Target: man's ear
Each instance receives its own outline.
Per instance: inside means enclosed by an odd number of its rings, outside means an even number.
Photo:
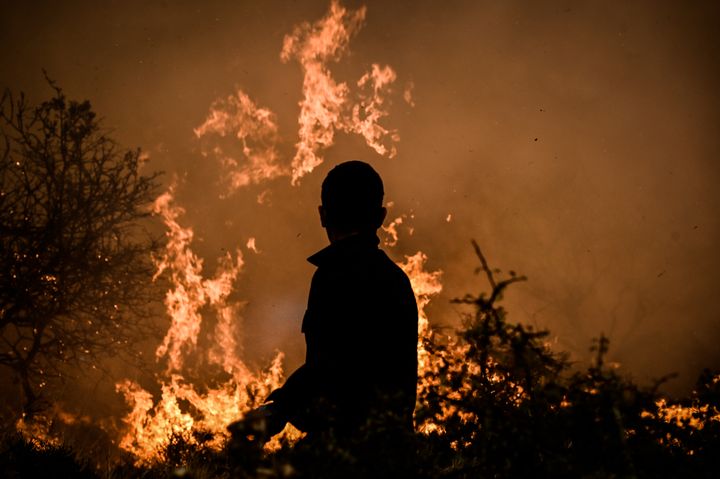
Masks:
[[[326,214],[325,210],[322,205],[319,205],[318,207],[319,217],[320,215],[321,226],[326,229]]]

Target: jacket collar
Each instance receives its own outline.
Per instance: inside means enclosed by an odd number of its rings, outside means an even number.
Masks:
[[[379,239],[375,233],[360,233],[344,238],[333,243],[306,259],[312,264],[318,267],[347,258],[353,257],[364,252],[376,250],[379,244]]]

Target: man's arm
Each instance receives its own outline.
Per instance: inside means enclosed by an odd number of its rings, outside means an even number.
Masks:
[[[307,366],[303,365],[294,372],[287,380],[283,386],[271,392],[267,399],[265,404],[245,414],[242,420],[230,424],[228,428],[234,438],[242,441],[251,436],[257,441],[263,443],[271,437],[282,431],[286,424],[290,422],[297,427],[302,430],[302,413],[306,409],[307,397],[311,374]]]
[[[274,418],[282,423],[281,430],[288,421],[301,430],[307,432],[310,424],[318,388],[315,368],[305,363],[290,376],[282,387],[275,390],[268,396],[268,406]]]
[[[305,363],[291,375],[287,379],[283,386],[271,392],[267,399],[273,403],[273,408],[280,414],[288,416],[293,416],[292,412],[297,409],[297,406],[307,401],[306,397],[310,389],[310,381],[311,372]]]

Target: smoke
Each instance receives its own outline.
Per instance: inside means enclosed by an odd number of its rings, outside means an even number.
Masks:
[[[701,3],[680,7],[669,1],[625,4],[492,2],[329,4],[324,1],[298,5],[281,2],[240,5],[235,2],[207,2],[203,5],[66,4],[62,10],[7,4],[0,22],[4,86],[27,91],[33,101],[48,96],[39,70],[44,66],[72,98],[89,98],[121,144],[142,146],[150,154],[149,166],[179,176],[175,199],[186,210],[181,223],[194,227],[194,252],[209,264],[245,246],[249,251],[227,301],[244,300],[242,344],[249,366],[267,365],[278,349],[286,353],[286,371],[302,363],[304,348],[300,325],[312,268],[303,259],[327,243],[316,214],[320,181],[331,166],[352,157],[370,161],[384,177],[391,218],[406,217],[395,225],[399,242],[389,250],[396,260],[420,250],[427,254],[429,270],[443,269],[443,292],[425,309],[432,323],[457,326],[460,314],[447,300],[482,287],[469,239],[479,241],[492,265],[526,274],[530,281],[512,288],[506,299],[510,315],[551,330],[557,346],[584,361],[591,338],[603,332],[611,338],[611,358],[641,379],[680,372],[670,388],[688,389],[700,367],[720,365],[716,344],[720,334],[716,286],[720,280],[718,166],[718,52],[714,42],[715,5]]]

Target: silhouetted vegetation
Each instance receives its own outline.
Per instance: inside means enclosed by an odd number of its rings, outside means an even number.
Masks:
[[[128,345],[148,333],[149,302],[156,298],[148,286],[154,270],[150,256],[158,244],[142,227],[142,220],[149,215],[148,205],[157,195],[157,174],[141,174],[141,151],[123,149],[104,131],[89,102],[69,101],[60,88],[48,79],[55,95],[36,106],[29,105],[24,95],[15,95],[6,89],[0,100],[0,272],[0,364],[11,369],[23,395],[24,413],[31,415],[48,405],[42,401],[42,391],[73,368],[92,365],[97,368],[99,356],[133,351]]]
[[[223,452],[206,447],[206,439],[198,434],[194,445],[181,436],[174,437],[161,459],[150,465],[136,466],[129,463],[107,469],[97,476],[122,478],[205,477],[401,477],[390,474],[400,460],[414,459],[418,478],[528,477],[578,478],[716,477],[720,462],[720,376],[717,371],[703,371],[694,391],[685,398],[670,402],[657,391],[661,381],[646,387],[635,384],[604,362],[610,342],[602,336],[594,343],[595,360],[586,370],[572,371],[564,355],[552,352],[544,342],[548,334],[511,321],[499,303],[507,286],[525,279],[512,273],[505,279],[489,268],[479,248],[475,245],[481,265],[477,272],[485,274],[491,291],[455,300],[471,307],[462,327],[453,339],[440,336],[429,338],[426,345],[434,360],[432,369],[422,378],[426,384],[415,414],[419,431],[406,440],[417,452],[412,456],[397,456],[397,443],[383,443],[382,434],[370,425],[355,444],[340,443],[331,437],[302,440],[294,445],[284,444],[276,452],[266,453],[253,441],[235,442]],[[3,446],[2,465],[11,477],[20,477],[42,464],[50,470],[70,467],[78,477],[89,474],[82,460],[71,461],[69,452],[55,447],[43,452],[16,438]],[[372,451],[374,461],[359,461],[357,454],[364,446]]]
[[[511,322],[498,302],[508,285],[525,279],[511,272],[508,279],[497,280],[478,247],[474,244],[481,266],[491,288],[490,294],[469,295],[456,301],[474,306],[456,340],[449,342],[431,341],[427,347],[439,361],[429,380],[433,385],[415,413],[418,420],[437,423],[441,428],[427,435],[419,435],[424,452],[419,454],[420,468],[430,476],[473,477],[714,477],[718,467],[720,375],[705,370],[692,396],[677,402],[691,416],[671,421],[658,390],[661,380],[649,387],[642,387],[621,376],[616,369],[604,364],[609,342],[603,335],[594,343],[595,360],[588,369],[572,373],[564,356],[553,353],[543,342],[549,333]],[[464,359],[457,354],[466,350]]]

